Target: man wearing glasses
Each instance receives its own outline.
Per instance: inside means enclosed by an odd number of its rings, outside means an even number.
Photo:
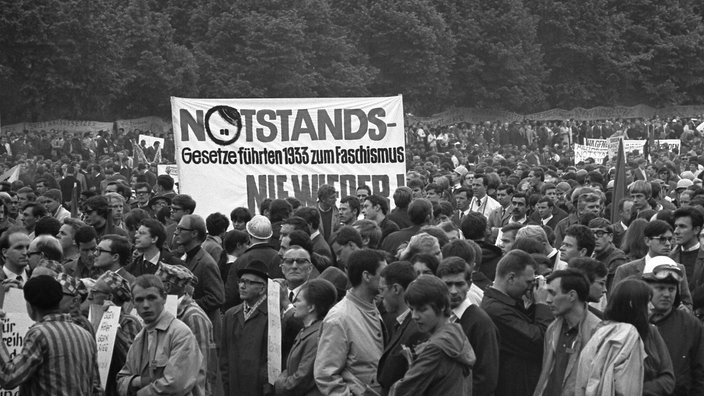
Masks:
[[[135,192],[136,200],[131,203],[132,209],[138,208],[144,210],[153,215],[150,207],[148,204],[150,199],[152,195],[151,190],[148,184],[144,183],[137,183],[134,188],[135,188]]]
[[[223,336],[220,357],[220,364],[225,396],[238,393],[245,395],[262,395],[267,394],[266,390],[271,390],[271,386],[267,382],[267,350],[266,345],[268,337],[267,281],[269,277],[266,264],[258,260],[251,262],[244,268],[237,271],[239,293],[242,303],[230,309],[224,314],[223,323]]]
[[[653,220],[647,224],[644,230],[645,243],[648,247],[648,252],[644,258],[632,261],[617,268],[613,281],[614,288],[620,281],[630,277],[641,278],[648,263],[654,258],[660,256],[668,256],[672,250],[673,242],[673,234],[671,226],[667,222],[660,220]],[[686,275],[683,270],[683,275],[680,284],[681,297],[684,308],[690,311],[692,310],[692,298],[689,289]]]
[[[196,203],[191,196],[184,194],[180,194],[173,197],[171,201],[171,218],[174,222],[174,223],[166,227],[166,239],[168,248],[173,251],[179,246],[175,241],[175,237],[174,233],[180,221],[184,215],[191,214],[195,211]],[[181,255],[184,252],[180,252]]]
[[[607,219],[603,218],[597,218],[589,221],[589,227],[594,234],[595,240],[595,245],[592,257],[605,265],[608,271],[607,280],[606,279],[607,290],[611,290],[611,285],[616,269],[627,261],[625,253],[614,245],[613,240],[614,235],[613,231],[613,227]]]
[[[137,278],[124,267],[128,263],[131,257],[132,253],[130,242],[123,236],[113,234],[109,234],[104,236],[95,248],[94,256],[95,256],[93,265],[101,275],[110,271],[115,273],[123,278],[130,284]]]

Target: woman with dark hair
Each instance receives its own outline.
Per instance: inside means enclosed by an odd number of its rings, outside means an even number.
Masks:
[[[627,279],[615,285],[604,314],[606,319],[597,330],[582,351],[579,362],[575,395],[608,395],[613,394],[632,395],[669,395],[674,391],[675,381],[672,363],[665,343],[655,326],[648,323],[648,304],[651,298],[651,289],[645,282],[635,279]]]
[[[412,264],[417,276],[424,275],[435,275],[435,274],[440,262],[436,255],[428,254],[424,253],[420,253],[415,255],[409,260]]]
[[[403,345],[403,353],[409,363],[409,368],[404,377],[393,385],[389,393],[390,396],[411,395],[471,396],[472,378],[471,370],[476,360],[473,349],[460,325],[449,321],[450,311],[450,298],[449,291],[445,283],[435,276],[422,275],[408,285],[405,295],[405,300],[409,307],[412,318],[416,323],[419,331],[430,335],[428,341],[415,347],[414,351]]]
[[[288,355],[286,369],[282,371],[275,383],[276,395],[301,396],[315,396],[322,395],[316,385],[313,374],[314,365],[322,320],[330,309],[337,301],[337,295],[335,287],[329,281],[322,279],[313,279],[302,286],[294,303],[295,310],[294,317],[303,322],[303,328],[297,335],[292,348]]]
[[[627,256],[628,261],[638,260],[644,257],[648,252],[648,247],[645,243],[645,240],[643,236],[645,227],[648,223],[648,221],[643,219],[636,219],[631,222],[623,237],[621,248]]]

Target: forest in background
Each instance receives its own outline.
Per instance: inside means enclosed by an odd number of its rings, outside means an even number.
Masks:
[[[644,104],[655,106],[704,103],[704,4],[698,0],[254,0],[0,0],[0,115],[3,124],[60,118],[108,120],[153,115],[169,117],[169,96],[221,98],[254,97],[328,97],[404,95],[405,110],[418,116],[428,115],[456,106],[531,112],[557,107],[563,108]]]

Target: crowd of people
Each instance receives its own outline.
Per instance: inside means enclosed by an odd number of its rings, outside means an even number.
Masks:
[[[704,233],[703,158],[695,120],[664,122],[660,129],[639,121],[609,122],[612,133],[642,134],[646,140],[669,135],[680,124],[683,154],[652,146],[649,161],[640,153],[629,156],[626,197],[615,201],[613,163],[565,163],[572,139],[602,136],[593,131],[607,123],[592,123],[583,135],[579,125],[491,124],[432,130],[417,125],[407,131],[410,156],[405,182],[388,199],[364,184],[357,187],[354,195],[340,197],[333,185],[320,186],[315,207],[305,207],[294,197],[260,201],[256,213],[240,206],[225,214],[196,215],[198,203],[189,195],[175,192],[174,179],[133,157],[134,149],[110,143],[113,148],[68,156],[65,149],[34,155],[15,150],[3,155],[24,164],[17,181],[0,183],[0,243],[3,289],[22,288],[34,326],[27,333],[20,353],[12,357],[4,343],[0,348],[0,386],[6,389],[18,386],[25,395],[360,395],[704,395]],[[102,387],[98,373],[95,327],[88,312],[96,307],[122,307],[107,383]],[[272,360],[269,320],[274,315],[280,320],[280,357]],[[268,300],[272,280],[280,290],[276,304]],[[168,294],[178,298],[176,311],[165,308]],[[269,367],[280,359],[282,371],[270,379]]]

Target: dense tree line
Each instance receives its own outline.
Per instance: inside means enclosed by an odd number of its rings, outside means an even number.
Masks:
[[[404,95],[407,110],[422,116],[454,105],[534,112],[545,108],[645,103],[655,105],[704,103],[704,8],[700,0],[210,0],[0,0],[0,108],[3,123],[54,118],[110,119],[148,115],[169,115],[169,96],[204,97],[270,97]]]

